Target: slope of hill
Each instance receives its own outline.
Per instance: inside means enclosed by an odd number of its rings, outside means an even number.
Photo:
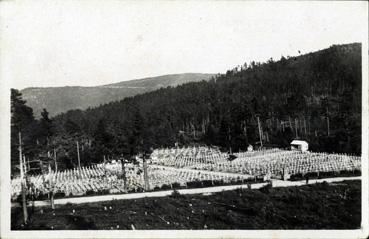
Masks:
[[[86,109],[90,107],[94,107],[113,101],[121,100],[128,97],[166,87],[171,86],[175,86],[190,82],[195,82],[203,80],[209,80],[214,74],[188,73],[183,74],[174,74],[120,82],[112,84],[93,87],[82,87],[78,86],[35,88],[27,88],[21,91],[23,99],[27,101],[27,105],[33,108],[35,117],[38,119],[43,108],[47,109],[51,116],[73,109]]]
[[[263,143],[287,147],[293,138],[301,138],[308,141],[312,150],[316,151],[361,153],[361,43],[335,45],[323,50],[295,57],[282,57],[278,62],[271,59],[265,63],[253,63],[233,69],[206,82],[189,83],[173,88],[162,89],[128,98],[86,111],[70,111],[53,118],[61,134],[77,133],[93,140],[104,136],[108,141],[101,141],[97,143],[105,148],[97,154],[111,154],[132,153],[139,147],[173,146],[176,141],[183,144],[194,143],[203,143],[223,146],[227,150],[230,146],[233,150],[244,149],[249,144],[258,144],[260,140],[257,121],[257,117],[260,118]]]

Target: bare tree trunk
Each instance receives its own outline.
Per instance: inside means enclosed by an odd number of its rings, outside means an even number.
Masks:
[[[29,158],[27,158],[27,167],[29,171],[30,169],[30,167]]]
[[[327,117],[327,135],[330,136],[330,125],[329,122],[330,124],[329,119],[329,112],[328,107],[326,107]]]
[[[26,175],[27,171],[27,167],[25,155],[23,153],[23,164],[24,170],[23,168],[24,172],[24,175]]]
[[[144,154],[143,156],[143,160],[144,176],[144,183],[145,191],[151,190],[150,189],[148,175],[147,168],[147,164]]]
[[[329,118],[327,115],[327,135],[330,136],[330,125]]]
[[[128,187],[127,183],[127,179],[125,169],[125,160],[123,159],[121,160],[122,170],[122,175],[124,186],[124,190],[127,190],[127,185]]]
[[[311,116],[309,116],[308,125],[308,133],[310,136],[311,128],[311,121],[310,123],[311,119]]]
[[[296,138],[298,138],[297,124],[298,124],[296,117],[295,120],[295,128]]]
[[[51,190],[50,195],[51,207],[54,211],[55,208],[54,199],[54,192],[52,191]]]
[[[260,146],[263,147],[262,138],[262,131],[259,117],[257,117],[258,125],[259,132],[260,142]]]
[[[21,132],[19,132],[19,155],[20,167],[21,183],[22,199],[23,217],[24,224],[27,224],[28,222],[28,216],[26,200],[26,188],[23,169],[22,149],[22,143],[21,136]]]
[[[293,132],[292,122],[291,121],[291,117],[289,115],[289,125],[292,132]]]
[[[79,144],[77,140],[76,144],[77,146],[77,151],[78,165],[79,169],[81,169],[80,160],[79,148]]]
[[[229,153],[232,154],[231,141],[230,127],[228,127],[228,137],[229,149]]]
[[[58,170],[57,163],[56,155],[56,151],[54,147],[54,158],[55,168],[55,172],[59,171]]]
[[[104,171],[104,175],[106,175],[106,158],[104,154],[103,157],[103,161]]]
[[[244,134],[246,141],[246,149],[248,147],[247,143],[248,144],[247,129],[246,120],[244,120],[244,129],[243,127]]]

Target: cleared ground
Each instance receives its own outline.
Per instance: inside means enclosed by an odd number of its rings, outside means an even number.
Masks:
[[[168,197],[160,198],[146,198],[130,200],[116,200],[108,202],[103,202],[84,204],[70,204],[59,206],[54,210],[47,208],[34,208],[34,212],[30,209],[31,221],[27,228],[21,225],[21,213],[20,208],[12,208],[12,230],[27,229],[35,230],[39,229],[54,230],[112,229],[116,230],[123,229],[353,229],[360,228],[361,212],[361,180],[330,183],[322,183],[296,187],[272,188],[265,187],[257,190],[242,189],[217,193],[208,196],[202,195],[188,195],[174,194]]]
[[[61,205],[69,203],[76,204],[98,202],[115,200],[130,199],[135,199],[149,197],[161,197],[170,196],[174,190],[163,190],[165,191],[147,192],[136,193],[122,194],[115,194],[96,196],[88,196],[67,198],[55,199],[54,202],[55,205]],[[217,186],[200,188],[184,189],[175,189],[181,194],[208,194],[217,192],[234,190],[243,188],[258,189],[266,185],[267,181],[262,183],[244,184],[237,185]],[[308,181],[308,185],[309,184],[321,183],[325,181],[329,183],[334,182],[338,182],[350,180],[361,180],[361,176],[357,177],[339,177],[319,179],[313,179]],[[299,181],[292,181],[272,180],[272,187],[282,187],[301,186],[307,184],[305,180]],[[50,200],[44,200],[42,201],[28,201],[28,204],[38,207],[43,206],[50,207]],[[20,202],[12,203],[12,206],[16,207],[20,207]]]

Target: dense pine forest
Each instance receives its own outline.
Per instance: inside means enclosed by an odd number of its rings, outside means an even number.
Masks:
[[[277,60],[271,59],[264,63],[252,62],[237,66],[223,74],[216,75],[209,81],[189,83],[175,87],[169,87],[106,104],[96,108],[84,110],[72,110],[49,119],[47,108],[43,111],[39,120],[35,120],[32,109],[26,106],[19,91],[12,89],[12,166],[18,165],[18,133],[22,132],[23,152],[27,158],[34,159],[42,155],[48,158],[55,150],[58,163],[63,167],[70,168],[77,164],[76,141],[79,143],[81,160],[82,164],[101,162],[104,157],[130,157],[140,152],[149,152],[153,148],[197,144],[216,145],[227,151],[245,150],[248,145],[287,148],[292,139],[303,139],[309,142],[309,146],[311,151],[342,152],[354,154],[361,154],[361,43],[343,45],[334,45],[327,49],[312,53],[292,57],[287,56]]]

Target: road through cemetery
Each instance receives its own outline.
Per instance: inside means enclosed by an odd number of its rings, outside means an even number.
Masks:
[[[151,192],[135,193],[125,194],[105,195],[101,196],[81,197],[71,198],[57,199],[54,201],[55,205],[64,205],[68,203],[79,204],[95,202],[109,201],[114,200],[125,200],[142,198],[159,197],[163,197],[171,195],[173,192],[173,190],[169,190],[165,191]],[[246,189],[251,186],[251,189],[258,189],[266,185],[268,183],[258,183],[247,185],[248,184],[222,186],[202,188],[184,189],[176,190],[181,194],[207,194],[238,189]],[[318,179],[313,179],[309,180],[308,184],[313,184],[325,182],[329,183],[340,182],[350,180],[361,180],[360,176],[356,177],[341,177]],[[306,180],[296,181],[288,181],[276,180],[272,179],[272,187],[284,187],[299,186],[306,185]],[[35,201],[34,206],[38,207],[47,206],[51,205],[49,201]],[[16,203],[12,203],[12,207],[20,206]]]

